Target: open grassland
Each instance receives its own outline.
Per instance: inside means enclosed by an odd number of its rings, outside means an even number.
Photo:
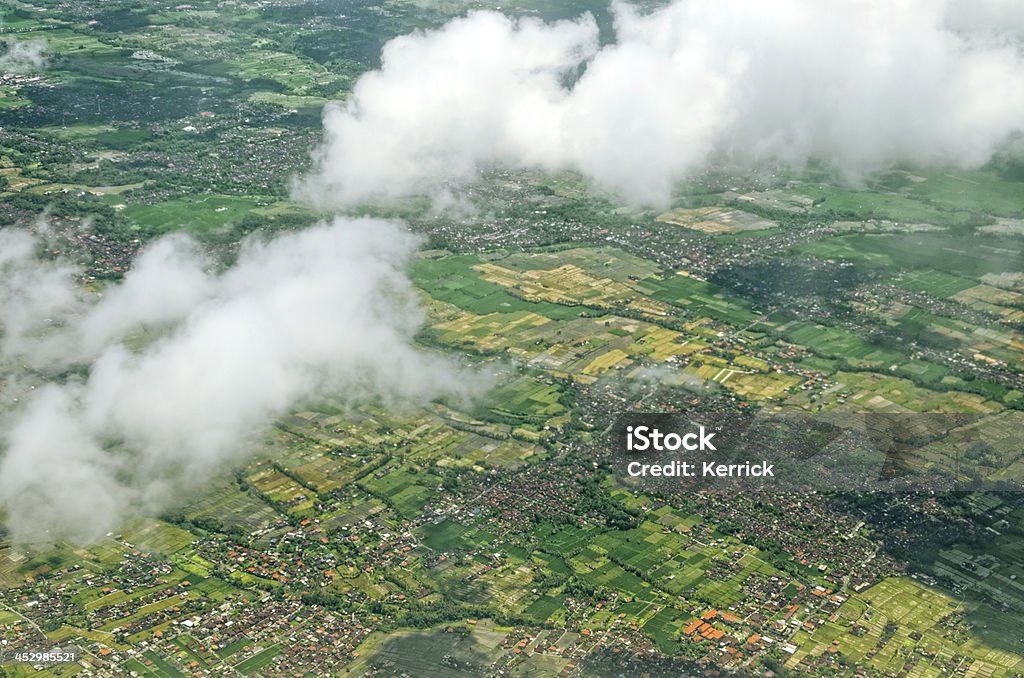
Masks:
[[[201,233],[225,227],[229,224],[237,224],[247,215],[270,205],[270,200],[266,198],[254,198],[212,194],[183,198],[151,205],[134,203],[127,204],[124,208],[125,215],[134,220],[165,232],[181,230]]]
[[[985,275],[1019,271],[1024,250],[1024,245],[1018,240],[1001,236],[963,236],[946,233],[925,232],[910,234],[857,234],[843,235],[814,242],[800,247],[800,252],[824,259],[845,259],[869,268],[883,268],[895,271],[919,271],[936,270],[951,275],[980,281]]]

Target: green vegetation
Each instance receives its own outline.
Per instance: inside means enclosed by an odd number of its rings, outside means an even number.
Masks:
[[[1024,406],[1024,198],[1018,167],[1005,160],[979,170],[889,168],[853,186],[819,167],[747,177],[697,176],[679,188],[669,214],[619,205],[574,174],[486,171],[465,199],[479,213],[435,214],[425,197],[370,211],[403,217],[428,245],[408,270],[425,308],[420,344],[498,375],[491,390],[470,402],[446,400],[417,407],[321,395],[244,443],[265,450],[159,518],[135,521],[84,547],[10,544],[0,533],[0,638],[8,643],[73,642],[87,647],[93,672],[163,676],[206,674],[300,675],[333,670],[354,675],[548,675],[587,670],[592,657],[655,663],[650,675],[688,675],[679,660],[777,675],[1012,676],[1024,669],[1024,509],[1014,493],[760,497],[620,484],[611,470],[617,459],[608,431],[619,412],[663,410],[715,417],[743,412],[814,413],[840,422],[871,413],[956,413],[955,427],[920,450],[929,472],[957,474],[956,481],[1018,483],[1024,472],[1019,440]],[[386,40],[466,13],[466,2],[340,1],[298,3],[79,3],[0,0],[3,38],[47,41],[47,70],[0,83],[0,226],[31,227],[46,213],[55,251],[87,268],[83,277],[95,291],[124,274],[138,250],[159,235],[183,230],[201,240],[218,266],[231,262],[241,238],[308,226],[321,216],[290,201],[290,181],[308,169],[326,102],[346,98],[359,75],[376,66]],[[606,38],[611,20],[607,2],[522,0],[503,11],[555,20],[592,10]],[[4,656],[0,674],[35,675]],[[42,675],[72,675],[84,666],[49,667]]]
[[[425,290],[434,298],[454,305],[471,312],[480,314],[495,313],[510,313],[518,311],[530,311],[555,319],[569,319],[577,317],[587,310],[548,303],[525,301],[511,294],[499,285],[483,280],[473,266],[481,263],[481,259],[474,256],[449,256],[445,257],[423,258],[416,261],[411,269],[411,276],[414,283]]]
[[[208,195],[191,198],[184,198],[152,205],[132,204],[124,208],[124,215],[133,220],[146,223],[157,229],[165,232],[183,230],[201,233],[239,222],[256,208],[267,203],[248,198],[229,196]]]
[[[813,242],[799,248],[801,253],[814,255],[823,259],[845,259],[866,267],[898,271],[905,270],[918,271],[933,269],[945,273],[980,280],[983,275],[1018,271],[1024,251],[1019,239],[988,235],[958,235],[947,233],[915,233],[911,234],[851,234]]]

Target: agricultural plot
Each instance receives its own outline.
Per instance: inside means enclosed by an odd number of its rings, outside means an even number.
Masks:
[[[987,285],[979,285],[960,290],[950,297],[972,308],[999,316],[1006,323],[1019,323],[1024,320],[1024,294]]]
[[[684,337],[681,333],[658,327],[651,327],[644,332],[643,328],[634,334],[635,342],[632,347],[637,354],[656,362],[663,362],[675,357],[694,353],[705,347],[704,343]]]
[[[619,349],[612,349],[597,356],[582,369],[582,374],[591,377],[596,377],[612,369],[621,369],[631,364],[628,354],[624,351]]]
[[[0,86],[0,109],[5,108],[16,108],[30,104],[30,100],[19,96],[17,90],[13,88],[4,86]]]
[[[651,520],[656,519],[657,524],[670,528],[674,532],[684,533],[688,532],[695,526],[700,524],[701,520],[696,516],[684,512],[666,505],[651,512]]]
[[[303,463],[291,467],[286,463],[282,462],[282,467],[286,468],[288,472],[295,475],[303,484],[312,488],[318,493],[325,493],[343,486],[350,475],[345,465],[341,464],[335,459],[324,453],[303,459]]]
[[[39,134],[62,142],[75,143],[107,150],[122,151],[141,143],[153,140],[154,136],[149,129],[117,124],[94,124],[83,123],[79,124],[41,127],[36,130]],[[119,155],[107,153],[97,153],[93,156],[97,159],[109,159]],[[130,184],[131,187],[141,187],[144,183]]]
[[[153,651],[147,651],[142,653],[142,661],[145,663],[148,674],[161,678],[178,678],[185,675],[173,666],[172,664],[159,654]]]
[[[915,657],[916,671],[921,675],[938,676],[948,672],[942,667],[962,662],[974,672],[991,675],[1008,675],[1020,665],[1021,658],[974,640],[965,641],[963,636],[954,632],[955,616],[961,605],[948,595],[926,587],[910,579],[893,578],[885,580],[844,604],[839,613],[844,622],[853,622],[866,631],[859,634],[850,634],[845,623],[840,626],[824,625],[812,634],[801,636],[800,651],[791,661],[795,664],[804,654],[819,654],[832,647],[851,661],[866,663],[880,671],[901,671],[909,657]]]
[[[196,537],[190,532],[157,520],[142,520],[126,528],[122,533],[123,539],[129,542],[153,551],[168,555],[176,553],[189,545]]]
[[[943,383],[943,380],[950,374],[949,368],[924,361],[912,360],[902,364],[895,371],[896,375],[918,380],[925,383],[930,384]]]
[[[485,315],[478,315],[467,312],[448,314],[443,321],[431,326],[430,331],[441,343],[451,346],[469,349],[486,354],[506,352],[519,357],[525,357],[537,353],[538,342],[556,331],[550,328],[540,329],[553,322],[547,317],[528,311],[522,311],[513,313],[493,313]]]
[[[564,599],[557,596],[547,595],[543,595],[536,600],[523,610],[523,614],[534,619],[539,623],[544,623],[556,611],[560,609],[564,606]]]
[[[572,664],[571,660],[559,656],[539,654],[534,654],[512,668],[510,675],[516,678],[542,678],[546,676],[559,675]]]
[[[433,325],[429,330],[436,340],[447,345],[474,349],[486,353],[507,353],[523,360],[528,367],[543,370],[557,377],[573,376],[589,383],[610,370],[623,369],[638,362],[664,362],[676,357],[688,355],[707,347],[706,342],[641,321],[611,316],[554,322],[535,314],[521,314],[477,316],[460,314]],[[552,405],[550,413],[557,416]]]
[[[862,411],[881,412],[960,412],[990,414],[1002,409],[999,404],[975,394],[951,391],[941,392],[917,387],[907,380],[868,372],[853,373],[849,372],[840,372],[835,375],[836,382],[851,393],[847,401],[847,407],[858,408]]]
[[[537,533],[542,542],[545,552],[554,555],[559,555],[574,552],[589,543],[594,535],[599,531],[593,527],[581,528],[569,525],[557,529],[553,526],[549,526],[538,528]]]
[[[84,558],[91,566],[95,561],[95,557],[92,553],[72,548],[69,544],[59,543],[48,549],[27,551],[8,548],[0,548],[0,576],[11,581],[15,585],[22,583],[28,578],[32,578],[64,569],[71,565],[80,564]],[[113,562],[118,562],[120,555],[111,557]],[[119,552],[123,551],[123,546],[118,549],[114,547]]]
[[[280,84],[288,94],[303,96],[319,90],[324,86],[329,86],[341,80],[337,75],[308,60],[292,54],[267,50],[247,52],[228,62],[228,72],[246,82],[261,81],[272,81]]]
[[[780,574],[777,569],[757,557],[755,549],[741,556],[737,562],[733,573],[727,578],[700,582],[697,588],[699,599],[714,601],[715,605],[719,607],[731,607],[741,602],[746,596],[743,585],[750,575],[757,573],[767,576],[774,576]]]
[[[723,292],[715,285],[686,276],[678,275],[665,278],[648,278],[641,281],[642,287],[650,289],[652,297],[686,310],[690,316],[704,316],[735,325],[751,324],[760,317],[753,312],[745,301],[731,297]]]
[[[169,585],[176,583],[186,578],[184,572],[176,572],[165,581],[156,585],[128,592],[119,590],[107,593],[102,590],[98,591],[92,587],[88,587],[79,592],[75,599],[89,611],[97,611],[112,606],[131,601],[150,598],[168,588]],[[158,611],[174,605],[179,599],[163,597],[163,599],[155,602],[149,611]]]
[[[654,262],[636,256],[615,248],[603,247],[559,247],[546,249],[542,248],[528,252],[511,254],[500,259],[500,265],[520,272],[555,269],[565,264],[570,264],[584,270],[589,276],[620,281],[645,278],[658,272],[659,268]]]
[[[564,320],[578,317],[582,309],[557,304],[529,301],[512,294],[500,285],[484,280],[474,268],[482,262],[477,258],[469,256],[445,256],[419,259],[411,266],[410,274],[413,282],[434,298],[473,313],[483,315],[494,313],[513,313],[519,311],[530,311],[547,318]]]
[[[359,486],[391,506],[403,517],[410,518],[418,514],[425,504],[433,498],[441,478],[407,465],[387,469],[373,474],[359,481]]]
[[[501,383],[470,405],[446,399],[403,411],[326,396],[286,415],[264,438],[263,458],[211,481],[211,488],[161,520],[134,521],[87,548],[24,552],[0,542],[0,587],[23,587],[0,607],[0,635],[36,616],[60,619],[49,640],[79,639],[116,653],[109,673],[301,675],[290,662],[309,647],[335,656],[311,670],[417,676],[584,674],[591,654],[705,657],[708,672],[720,658],[760,674],[775,660],[798,672],[812,659],[837,657],[850,674],[1001,676],[1021,672],[1024,553],[1014,531],[1024,512],[981,493],[956,505],[956,527],[976,524],[925,564],[958,598],[890,574],[905,571],[867,511],[806,502],[744,508],[742,501],[696,494],[657,497],[614,484],[584,485],[603,438],[575,400],[603,407],[790,407],[846,412],[971,412],[984,417],[973,428],[920,450],[921,461],[936,467],[967,459],[990,481],[1024,477],[1019,390],[972,376],[930,351],[946,348],[995,372],[1024,365],[1024,290],[1021,186],[996,171],[898,171],[865,177],[870,189],[785,178],[701,177],[677,191],[679,209],[663,214],[614,204],[594,194],[580,175],[485,171],[471,200],[487,223],[417,213],[427,201],[411,200],[394,211],[437,245],[475,254],[423,251],[410,267],[428,318],[416,341],[470,364],[501,364]],[[6,218],[23,219],[33,204],[95,212],[96,234],[133,239],[184,229],[231,258],[242,231],[311,224],[317,216],[283,199],[289,178],[305,170],[326,100],[345,98],[357,75],[376,66],[381,44],[398,33],[435,26],[466,9],[463,2],[333,2],[345,11],[325,14],[317,3],[214,3],[146,8],[109,1],[93,11],[70,2],[41,12],[21,0],[1,10],[3,37],[46,38],[52,61],[38,84],[0,87],[0,126],[21,136],[0,154]],[[801,310],[772,302],[769,318],[743,297],[700,279],[762,258],[792,258],[827,272],[854,262],[853,288]],[[607,2],[525,0],[507,12],[566,19],[590,8],[607,29]],[[810,537],[819,520],[839,535],[833,554]],[[862,539],[875,553],[843,572],[837,564],[859,557]],[[924,505],[939,531],[942,501]],[[629,243],[626,250],[580,243]],[[527,491],[504,481],[525,478]]]
[[[682,646],[679,639],[683,634],[683,628],[690,615],[687,613],[671,607],[666,607],[651,618],[641,627],[643,632],[652,639],[660,651],[673,656],[678,653]]]
[[[933,231],[946,231],[947,227],[928,224],[902,223],[888,220],[868,219],[863,221],[857,220],[846,220],[834,221],[829,228],[838,233],[909,233]]]
[[[46,41],[47,49],[51,54],[70,54],[81,53],[86,54],[91,58],[110,58],[117,54],[117,48],[98,39],[97,37],[80,32],[51,26],[44,27],[30,19],[21,19],[19,24],[8,24],[4,21],[4,32],[16,32],[18,40],[22,41],[41,40]],[[15,30],[16,25],[25,28],[32,28],[32,30]]]
[[[981,281],[983,276],[1019,272],[1024,250],[1019,240],[1002,236],[978,235],[965,236],[948,233],[925,232],[909,234],[850,234],[820,240],[803,245],[798,248],[801,253],[825,259],[844,259],[869,268],[884,268],[894,271],[940,270],[950,275]]]
[[[466,466],[497,469],[508,471],[521,467],[540,451],[531,444],[517,439],[497,440],[472,433],[462,433],[457,447],[453,448],[449,454],[438,455],[436,450],[431,451],[432,458],[437,459],[437,466]],[[518,437],[523,438],[530,432],[526,429],[518,428],[512,432]]]
[[[2,8],[0,11],[0,34],[18,34],[26,31],[38,29],[45,26],[44,22],[24,13],[17,13],[9,8]]]
[[[945,226],[956,226],[971,222],[975,214],[966,209],[953,209],[949,206],[938,206],[914,196],[897,193],[846,189],[832,185],[803,183],[794,190],[814,201],[813,213],[828,216],[836,215],[844,218],[888,220],[905,224],[931,224]]]
[[[564,393],[558,386],[525,377],[500,386],[487,395],[486,401],[481,403],[475,414],[484,418],[492,417],[500,421],[518,425],[526,424],[541,425],[548,419],[561,414],[567,410],[561,402]]]
[[[437,406],[437,417],[432,417],[410,431],[406,444],[407,458],[421,464],[435,463],[443,467],[489,466],[504,469],[512,469],[520,466],[537,453],[539,449],[529,442],[524,442],[518,434],[527,430],[523,428],[514,429],[508,424],[486,422]],[[491,420],[510,420],[511,414],[491,413],[484,403],[481,407]],[[527,425],[524,421],[516,419],[516,425]]]
[[[245,534],[250,534],[280,519],[280,515],[264,502],[252,494],[240,491],[234,483],[223,485],[209,492],[185,507],[183,511],[190,520],[198,520],[216,518],[226,529],[241,528]]]
[[[637,296],[637,290],[627,284],[607,278],[596,278],[575,264],[565,264],[553,269],[518,271],[491,263],[481,263],[474,267],[484,279],[508,289],[514,294],[530,301],[575,306],[584,306],[605,311],[620,308],[629,310],[651,318],[664,318],[670,314],[666,305],[646,297]]]
[[[294,413],[283,425],[284,430],[304,439],[303,446],[311,441],[327,452],[347,454],[354,459],[369,451],[380,449],[384,446],[404,443],[409,440],[409,432],[423,423],[414,417],[405,420],[389,416],[382,410],[370,407],[341,416],[344,406],[328,399],[315,405],[317,411],[309,410]],[[287,447],[295,441],[285,442],[287,437],[280,443]]]
[[[1019,575],[1020,567],[1014,565],[1013,557],[1018,554],[1004,552],[1001,559],[995,552],[980,552],[978,548],[957,547],[941,550],[937,556],[933,568],[934,573],[947,582],[953,582],[964,590],[970,591],[982,599],[1017,610],[1024,609],[1024,586],[1017,583],[1015,577]]]
[[[249,101],[259,104],[265,104],[279,106],[286,109],[311,109],[319,112],[330,100],[324,97],[312,96],[292,95],[275,92],[258,91],[249,96]]]
[[[536,597],[530,590],[534,588],[535,574],[517,558],[509,558],[505,563],[488,571],[476,579],[487,597],[501,605],[505,609],[514,610],[521,613]]]
[[[296,481],[265,463],[258,463],[249,467],[248,482],[261,495],[288,513],[294,515],[309,511],[315,504],[316,495],[310,490],[297,483]]]
[[[422,541],[425,546],[439,552],[466,550],[474,550],[486,547],[496,539],[493,535],[475,526],[469,525],[463,525],[450,520],[443,520],[425,524],[420,530]]]
[[[880,314],[890,320],[902,336],[927,343],[934,343],[938,338],[940,345],[960,345],[965,353],[981,357],[976,359],[992,361],[999,360],[1012,364],[1019,364],[1024,356],[1024,337],[1016,330],[994,323],[971,323],[937,314],[922,308],[908,306],[904,304],[893,304],[877,309]]]
[[[663,362],[696,353],[709,345],[700,339],[648,323],[609,316],[598,319],[578,319],[566,322],[553,322],[538,314],[513,314],[506,323],[504,315],[475,316],[466,314],[452,316],[439,308],[443,321],[432,326],[431,331],[444,344],[471,347],[484,352],[508,352],[528,360],[528,364],[560,376],[570,375],[586,384],[604,375],[631,367],[639,361]],[[603,279],[598,293],[593,290],[594,281],[585,270],[572,263],[549,269],[527,268],[552,257],[549,253],[511,256],[501,262],[515,262],[517,269],[485,263],[476,266],[488,279],[544,303],[583,303],[611,308],[616,303],[625,303],[626,296],[616,300],[616,294],[649,294],[701,315],[715,316],[731,323],[752,322],[758,318],[743,304],[732,299],[708,283],[681,277],[668,281],[649,277],[631,286]],[[742,395],[765,399],[778,397],[800,381],[793,376],[769,374],[763,361],[732,364],[709,356],[686,370],[699,378],[720,383]],[[603,250],[576,250],[569,250],[579,262],[593,269],[608,254]],[[642,269],[617,256],[604,262],[609,267],[620,266],[619,274]],[[665,307],[646,302],[638,304],[634,298],[632,310],[662,315]]]
[[[710,234],[738,233],[771,229],[776,227],[778,223],[741,210],[718,207],[703,207],[694,209],[678,208],[658,216],[655,220],[665,223],[678,225],[684,228]]]
[[[975,286],[975,282],[971,280],[937,270],[925,268],[905,272],[898,277],[897,284],[912,290],[924,292],[940,298],[954,298],[957,294]]]
[[[480,623],[468,637],[445,632],[441,630],[424,632],[401,632],[391,635],[372,655],[368,660],[371,666],[385,667],[389,672],[399,675],[404,674],[413,676],[428,675],[440,678],[462,678],[473,675],[480,675],[500,654],[500,642],[504,637],[504,633],[485,628]]]
[[[174,595],[143,606],[133,613],[127,616],[108,622],[99,628],[100,631],[110,632],[126,625],[143,619],[157,612],[168,610],[173,608],[179,612],[182,605],[186,602],[186,598],[181,595]],[[148,631],[144,631],[143,637],[150,635]]]
[[[1019,182],[1010,181],[989,170],[970,170],[945,169],[941,170],[915,170],[914,174],[923,179],[909,183],[903,192],[929,204],[955,212],[965,212],[1014,218],[1024,217],[1024,208],[1021,203],[1021,191]]]
[[[769,210],[794,214],[802,214],[808,212],[814,205],[815,199],[805,194],[801,191],[782,189],[771,189],[762,191],[753,191],[745,193],[738,193],[731,191],[724,193],[723,197],[727,203],[734,204],[741,206],[749,205]]]
[[[844,358],[855,365],[888,369],[907,360],[903,355],[889,348],[873,345],[854,334],[843,329],[807,323],[791,323],[778,328],[779,333],[789,342],[805,346],[821,356]]]
[[[248,214],[260,207],[270,204],[270,199],[254,197],[253,198],[211,194],[182,198],[161,203],[151,204],[129,203],[123,209],[125,215],[134,221],[145,224],[161,232],[183,230],[198,233],[205,233],[239,222]]]
[[[608,532],[595,539],[593,543],[603,548],[611,559],[618,563],[625,564],[642,572],[647,572],[664,561],[666,554],[677,552],[686,541],[672,535],[665,535],[657,524],[645,522],[639,528],[620,532]]]
[[[592,552],[584,551],[581,555],[573,558],[569,561],[578,574],[584,575],[589,583],[596,586],[603,586],[616,591],[630,599],[636,599],[653,602],[657,599],[650,586],[640,578],[605,557],[599,556],[595,557]]]
[[[292,427],[280,427],[271,434],[266,442],[267,455],[285,472],[303,485],[309,487],[319,494],[329,492],[346,484],[359,467],[352,460],[337,454],[337,447],[327,442],[317,442],[316,439],[322,436],[329,440],[335,424],[333,417],[326,417],[316,414],[316,418],[299,423],[307,413],[297,413],[292,421]]]
[[[270,666],[273,660],[281,651],[281,647],[277,645],[273,645],[262,650],[239,663],[235,666],[235,670],[244,675],[251,674],[262,670]]]
[[[918,433],[927,441],[901,452],[897,462],[906,468],[927,473],[935,477],[949,479],[948,487],[962,490],[984,480],[989,488],[1000,482],[1020,483],[1024,478],[1024,463],[1020,449],[1012,443],[1014,427],[1021,424],[1021,414],[1015,411],[1006,411],[981,417],[965,417],[962,425],[956,426],[950,420],[951,430],[935,426],[939,418],[918,418]],[[906,430],[912,430],[908,422]]]
[[[1018,411],[1005,411],[982,419],[964,429],[967,442],[960,445],[956,451],[939,446],[939,452],[949,456],[959,456],[964,466],[993,481],[1001,480],[1019,482],[1024,478],[1024,454],[1019,445],[1019,428],[1024,425],[1024,415]]]

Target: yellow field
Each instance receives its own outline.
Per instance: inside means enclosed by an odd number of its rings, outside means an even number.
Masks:
[[[711,234],[727,233],[774,228],[777,224],[771,221],[741,210],[715,206],[690,209],[684,208],[679,208],[658,216],[656,220],[665,223],[677,225],[688,229]]]
[[[724,384],[725,386],[739,395],[755,400],[764,400],[770,398],[778,398],[785,395],[785,389],[795,387],[804,380],[800,377],[793,375],[767,373],[765,374],[733,374]]]
[[[653,327],[637,341],[645,348],[649,350],[649,355],[651,359],[661,362],[675,356],[688,354],[700,349],[702,344],[692,344],[687,341],[680,341],[682,335],[678,332],[658,327]]]
[[[629,361],[629,356],[624,351],[617,349],[613,349],[595,358],[595,359],[583,369],[583,374],[590,376],[595,376],[600,374],[620,365],[624,366],[625,361]]]
[[[556,303],[572,305],[576,304],[605,309],[624,307],[650,317],[662,318],[671,315],[671,307],[664,303],[644,296],[630,285],[607,278],[596,278],[574,264],[566,264],[550,269],[518,271],[488,263],[474,265],[475,270],[481,271],[483,280],[503,286],[513,294],[529,301]]]

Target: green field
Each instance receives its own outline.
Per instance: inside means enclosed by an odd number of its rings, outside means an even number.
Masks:
[[[373,494],[381,497],[393,505],[400,515],[410,517],[415,516],[435,494],[435,489],[440,481],[438,477],[426,472],[418,471],[415,467],[405,466],[394,470],[379,478],[375,477],[363,479],[360,484]]]
[[[511,313],[519,311],[530,311],[554,319],[566,320],[576,318],[582,313],[592,313],[581,307],[573,307],[550,303],[526,301],[511,294],[502,286],[481,279],[481,274],[471,267],[482,261],[475,256],[445,256],[433,258],[421,258],[414,263],[410,272],[413,282],[436,299],[452,304],[467,311],[478,314],[501,313]]]
[[[779,330],[786,340],[809,347],[813,351],[825,357],[843,358],[856,364],[868,364],[885,368],[905,362],[906,358],[901,354],[889,348],[872,345],[854,334],[842,329],[807,323],[793,323],[785,326]]]
[[[962,236],[943,233],[915,233],[911,234],[853,234],[834,237],[810,243],[799,248],[799,252],[825,259],[846,259],[864,267],[916,271],[935,269],[947,274],[978,280],[986,274],[1019,271],[1024,253],[1024,248],[1019,239],[985,235]]]
[[[686,309],[695,316],[706,316],[730,323],[741,324],[754,322],[759,316],[751,310],[746,302],[728,295],[715,285],[679,275],[662,279],[648,278],[643,280],[642,285],[653,290],[651,297]]]
[[[566,408],[560,401],[564,396],[562,390],[556,385],[544,384],[529,378],[522,378],[502,385],[488,394],[486,399],[480,403],[475,413],[484,418],[493,418],[499,421],[516,424],[531,424],[538,425],[550,418],[565,412]]]
[[[57,504],[96,454],[116,518],[94,542],[63,541],[50,531],[22,544],[0,504],[0,654],[4,648],[75,642],[86,649],[84,663],[38,670],[9,661],[0,676],[885,676],[889,678],[1016,678],[1024,671],[1024,164],[1002,151],[980,169],[896,165],[846,174],[841,159],[692,164],[662,206],[629,203],[584,171],[460,161],[506,148],[499,136],[451,159],[468,183],[352,206],[328,187],[307,205],[295,188],[321,163],[334,178],[331,125],[347,114],[382,127],[425,115],[429,135],[454,114],[458,140],[479,130],[463,121],[503,114],[500,97],[478,110],[444,71],[402,74],[402,56],[436,28],[461,40],[439,52],[459,74],[490,73],[515,46],[583,41],[540,60],[581,65],[548,79],[535,54],[512,55],[513,87],[543,84],[557,111],[572,88],[585,84],[603,57],[592,57],[586,20],[542,29],[538,21],[577,20],[589,11],[606,48],[616,40],[616,23],[661,52],[673,22],[644,28],[663,0],[0,1],[0,39],[46,41],[46,62],[0,83],[0,228],[38,233],[38,261],[61,266],[61,285],[75,291],[72,311],[42,314],[25,341],[77,329],[77,314],[100,295],[109,303],[134,258],[159,236],[189,233],[212,277],[232,270],[247,238],[283,237],[325,219],[362,216],[396,218],[420,251],[375,255],[394,285],[372,287],[376,295],[413,288],[418,312],[381,316],[402,346],[488,379],[461,396],[375,367],[406,366],[382,353],[350,366],[347,342],[320,336],[311,355],[299,321],[287,346],[299,352],[286,365],[258,365],[244,376],[284,375],[233,434],[167,437],[160,412],[104,407],[108,374],[89,352],[37,361],[1,339],[0,418],[18,421],[20,391],[68,389],[67,412],[97,444],[53,472],[63,484],[43,498]],[[940,481],[1006,483],[998,492],[750,492],[623,480],[615,422],[623,413],[665,412],[693,420],[795,415],[857,426],[900,421],[873,413],[952,415],[950,429],[920,443],[897,470],[918,464]],[[150,366],[146,343],[191,338],[192,319],[146,326],[100,358]],[[444,148],[397,149],[361,136],[385,172],[448,164]],[[0,260],[0,299],[50,299],[48,282]],[[880,444],[863,454],[856,429],[837,439],[808,426],[812,442],[827,441],[838,468],[881,459]],[[358,78],[385,65],[428,93],[400,97],[385,77]],[[780,428],[741,434],[748,445],[794,447]],[[483,22],[517,41],[474,42],[468,29]],[[980,115],[1017,101],[972,91]],[[149,484],[152,468],[173,468],[185,481]],[[523,98],[502,125],[533,125]],[[867,79],[888,64],[865,42]],[[387,108],[361,98],[378,89],[393,96]],[[972,37],[964,54],[982,54],[989,36]],[[61,447],[63,429],[41,427],[47,443]],[[810,96],[831,89],[795,79]],[[724,18],[723,36],[747,15]]]
[[[252,198],[213,194],[179,199],[150,205],[144,204],[128,204],[123,211],[126,217],[148,227],[164,232],[180,230],[202,233],[221,228],[227,225],[236,223],[259,207],[268,204],[266,199]]]
[[[928,293],[941,298],[949,298],[962,291],[978,284],[971,280],[937,270],[926,268],[909,271],[900,276],[899,285],[909,289]]]
[[[263,650],[241,662],[235,666],[235,670],[243,674],[248,674],[263,670],[269,666],[274,658],[281,652],[281,647],[277,645],[273,645]]]

